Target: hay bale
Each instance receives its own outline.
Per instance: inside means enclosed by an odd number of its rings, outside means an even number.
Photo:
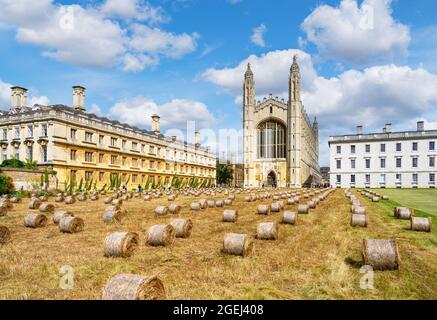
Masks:
[[[307,205],[302,204],[298,206],[298,213],[301,214],[308,214],[309,212],[309,206]]]
[[[276,203],[272,203],[270,207],[271,212],[280,212],[281,210],[281,205],[279,203],[275,202]]]
[[[55,206],[52,204],[48,203],[44,203],[39,206],[39,211],[43,213],[53,213],[55,209]]]
[[[244,198],[245,202],[251,202],[255,200],[252,196],[247,196]]]
[[[103,215],[103,220],[105,223],[118,222],[118,223],[121,222],[121,221],[123,214],[121,207],[117,206],[110,206],[106,208]]]
[[[352,227],[367,227],[368,225],[368,220],[367,215],[363,214],[352,214],[350,223]]]
[[[366,213],[366,209],[364,207],[358,206],[352,206],[352,213],[356,214],[365,215]]]
[[[224,200],[224,205],[232,205],[233,200],[229,198],[228,198]]]
[[[382,198],[384,200],[389,200],[389,196],[387,195],[383,195]]]
[[[17,197],[12,197],[10,200],[11,203],[21,203],[22,201],[22,199]]]
[[[295,199],[289,198],[287,200],[287,205],[294,205],[295,201],[293,200]]]
[[[257,209],[257,213],[263,215],[268,215],[270,211],[270,206],[268,205],[260,204]]]
[[[224,201],[222,200],[216,200],[216,207],[223,207],[224,205]]]
[[[315,209],[317,205],[316,201],[313,200],[308,202],[308,207],[311,209]]]
[[[64,216],[59,222],[59,228],[61,232],[66,233],[77,233],[83,231],[84,227],[84,220],[80,218],[71,216]]]
[[[58,203],[63,202],[64,201],[64,197],[61,195],[59,195],[55,197],[55,202]]]
[[[432,220],[430,217],[426,218],[420,217],[411,217],[410,222],[410,226],[411,230],[415,231],[426,232],[431,232],[432,226]]]
[[[170,202],[175,200],[175,195],[171,195],[167,197],[167,200],[170,201]]]
[[[164,216],[168,214],[168,207],[166,206],[157,206],[159,207],[155,208],[154,212],[156,216]]]
[[[372,198],[372,202],[379,202],[380,201],[380,197],[376,196],[373,196]]]
[[[281,222],[284,224],[288,224],[295,225],[297,221],[298,214],[296,212],[286,211],[285,211],[282,218]]]
[[[109,279],[104,289],[103,288],[102,300],[161,300],[165,299],[165,290],[162,281],[156,276],[148,277],[132,274],[125,274],[121,273],[116,275]]]
[[[300,201],[300,197],[298,196],[296,196],[293,198],[294,202],[298,204]]]
[[[187,238],[191,236],[193,225],[191,219],[173,219],[170,223],[170,225],[174,228],[176,235],[177,238]]]
[[[95,201],[99,200],[99,196],[96,194],[95,194],[91,196],[90,199],[91,201]]]
[[[84,194],[80,194],[77,199],[79,200],[77,201],[86,201],[87,200],[87,196]]]
[[[196,211],[200,211],[201,209],[201,204],[198,202],[194,202],[190,204],[190,206],[191,210]]]
[[[172,245],[175,239],[176,232],[173,226],[169,224],[160,224],[149,227],[147,231],[146,242],[148,245],[157,246],[167,246]]]
[[[236,222],[238,218],[238,210],[225,210],[223,214],[223,222]]]
[[[65,204],[74,204],[76,202],[76,198],[73,196],[67,196],[65,199]]]
[[[41,202],[45,202],[49,200],[48,199],[47,195],[42,195],[44,196],[40,196],[39,199]]]
[[[60,220],[65,217],[73,217],[74,215],[73,213],[66,211],[59,211],[55,212],[52,219],[54,223],[55,224],[59,224]]]
[[[207,201],[207,204],[208,208],[214,208],[215,206],[215,200],[211,199]]]
[[[112,201],[112,205],[115,206],[121,206],[123,202],[123,199],[121,198],[116,198],[118,199],[113,199]]]
[[[28,213],[24,220],[24,226],[30,228],[36,228],[45,227],[47,224],[47,218],[46,216],[42,214],[36,213],[30,212],[32,213]]]
[[[104,199],[104,204],[110,204],[112,202],[113,198],[111,197],[107,197],[105,198]]]
[[[414,209],[402,207],[396,207],[394,210],[394,215],[399,219],[406,220],[410,220],[411,218],[414,214]]]
[[[175,214],[173,215],[179,214],[181,210],[181,206],[176,204],[172,204],[168,207],[168,212],[171,214]]]
[[[397,245],[395,240],[374,240],[364,239],[362,243],[362,254],[364,265],[370,265],[375,270],[395,270],[399,269],[400,260]]]
[[[36,198],[31,198],[31,199],[29,203],[29,209],[33,209],[35,210],[39,208],[42,203],[42,201],[40,199]]]
[[[138,247],[139,243],[139,234],[132,232],[114,232],[108,235],[107,235],[104,241],[104,255],[107,257],[130,257]]]
[[[259,223],[257,227],[257,236],[256,234],[257,239],[264,240],[277,240],[278,238],[278,224],[275,222],[262,222],[264,223]]]
[[[9,229],[5,226],[0,226],[0,244],[4,244],[8,243],[11,239],[11,234]]]
[[[253,248],[253,241],[251,235],[245,234],[227,233],[224,238],[222,252],[226,254],[243,256],[244,257],[248,256],[252,252]]]

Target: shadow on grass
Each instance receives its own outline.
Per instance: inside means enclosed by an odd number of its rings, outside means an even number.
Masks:
[[[349,265],[353,268],[356,269],[360,269],[362,266],[362,261],[360,260],[355,260],[355,259],[351,257],[347,257],[345,260],[345,263]]]

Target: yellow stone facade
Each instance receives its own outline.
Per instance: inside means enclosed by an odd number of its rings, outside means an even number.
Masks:
[[[207,179],[211,185],[215,184],[216,168],[216,156],[207,148],[200,147],[200,143],[192,144],[177,140],[173,137],[165,137],[159,133],[159,117],[155,115],[153,121],[153,131],[147,131],[84,112],[83,100],[76,98],[78,88],[82,88],[82,95],[85,88],[75,86],[72,101],[83,101],[73,108],[62,105],[25,107],[25,101],[19,102],[8,112],[2,112],[0,116],[1,154],[2,160],[11,158],[36,160],[39,167],[54,169],[57,173],[58,185],[61,190],[65,184],[73,179],[78,183],[81,179],[96,182],[96,187],[109,186],[111,174],[118,174],[124,185],[129,181],[128,188],[135,188],[139,185],[144,186],[152,177],[156,184],[169,185],[175,176],[186,182],[196,178],[198,185]],[[13,96],[17,95],[13,87]]]

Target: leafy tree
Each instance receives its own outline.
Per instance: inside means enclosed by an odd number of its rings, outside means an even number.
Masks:
[[[11,168],[24,168],[25,166],[25,164],[21,161],[17,159],[6,159],[8,160],[4,160],[1,164],[0,167]]]
[[[14,192],[14,187],[12,178],[9,177],[4,175],[0,175],[0,194],[8,194]]]
[[[233,179],[233,169],[228,166],[224,164],[219,164],[221,163],[217,162],[216,171],[216,179],[218,184],[229,184]]]
[[[37,170],[38,168],[37,161],[32,161],[28,159],[26,159],[26,162],[24,164],[24,168],[33,170]]]

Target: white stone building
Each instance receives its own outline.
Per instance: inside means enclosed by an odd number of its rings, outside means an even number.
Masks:
[[[381,133],[375,133],[363,134],[363,126],[358,126],[356,134],[340,136],[331,136],[329,140],[330,154],[330,183],[332,187],[347,188],[351,187],[364,188],[435,188],[436,164],[437,151],[436,147],[437,137],[437,130],[425,130],[423,121],[417,123],[417,131],[392,132],[392,124],[387,124]]]
[[[255,86],[254,75],[249,64],[245,74],[243,88],[243,124],[244,138],[243,142],[244,174],[244,183],[245,187],[275,186],[282,187],[288,186],[297,187],[314,185],[321,182],[320,170],[318,165],[319,151],[318,124],[315,118],[311,123],[301,100],[301,82],[300,69],[295,56],[290,71],[288,90],[289,96],[288,101],[270,95],[261,101],[255,101]]]

